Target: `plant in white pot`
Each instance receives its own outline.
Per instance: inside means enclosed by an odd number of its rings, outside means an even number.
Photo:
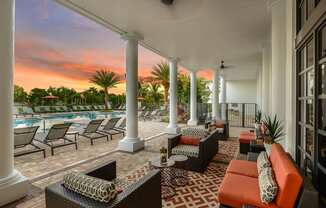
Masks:
[[[281,138],[285,135],[283,131],[284,129],[284,128],[281,121],[278,119],[277,115],[274,115],[273,119],[271,116],[265,116],[265,118],[263,122],[267,129],[266,136],[264,139],[264,145],[267,153],[269,154],[271,150],[271,146],[273,143],[277,143],[283,139]]]

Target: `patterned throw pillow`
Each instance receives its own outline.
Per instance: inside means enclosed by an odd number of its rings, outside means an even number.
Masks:
[[[84,174],[73,172],[75,173],[71,173],[64,176],[63,183],[66,188],[85,196],[101,202],[105,202],[105,203],[109,202],[114,199],[117,195],[117,191],[116,190],[115,185],[113,182],[107,181],[93,177]]]
[[[266,168],[271,167],[271,164],[268,158],[268,156],[266,152],[264,151],[263,151],[258,155],[257,162],[257,169],[259,174],[260,174],[262,170]]]
[[[276,198],[278,191],[278,186],[275,179],[273,171],[271,167],[270,167],[263,169],[258,178],[259,184],[260,194],[260,198],[263,203],[271,203]]]
[[[209,135],[209,131],[205,129],[199,128],[185,128],[181,130],[181,134],[185,136],[190,136],[204,138]]]

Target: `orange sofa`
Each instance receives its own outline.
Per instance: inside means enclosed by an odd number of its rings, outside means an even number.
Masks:
[[[219,188],[218,199],[221,204],[221,207],[231,207],[240,208],[244,205],[250,205],[255,207],[270,208],[290,208],[294,207],[303,185],[303,179],[292,160],[289,157],[289,156],[279,144],[273,144],[269,159],[272,167],[279,190],[274,202],[267,204],[261,202],[258,178],[257,164],[255,162],[240,160],[232,160],[229,165],[226,171],[226,174]]]
[[[256,136],[254,132],[246,131],[241,131],[239,137],[240,153],[245,154],[247,154],[249,151],[250,146],[250,142],[251,140],[255,140],[256,138]]]

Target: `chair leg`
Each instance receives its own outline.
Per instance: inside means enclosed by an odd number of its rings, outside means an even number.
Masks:
[[[93,139],[89,139],[91,140],[91,145],[95,144],[93,143]]]
[[[54,153],[54,149],[55,148],[51,147],[51,154],[53,157]]]
[[[78,150],[78,146],[76,141],[75,145],[75,149]]]
[[[43,157],[46,158],[46,151],[45,150],[41,151],[43,152]]]

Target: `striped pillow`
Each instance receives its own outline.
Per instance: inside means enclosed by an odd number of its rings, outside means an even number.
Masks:
[[[80,173],[74,172],[64,176],[63,183],[64,187],[80,194],[87,197],[94,199],[94,200],[107,203],[116,198],[117,194],[116,188],[115,187],[115,183],[104,180],[82,174]]]

